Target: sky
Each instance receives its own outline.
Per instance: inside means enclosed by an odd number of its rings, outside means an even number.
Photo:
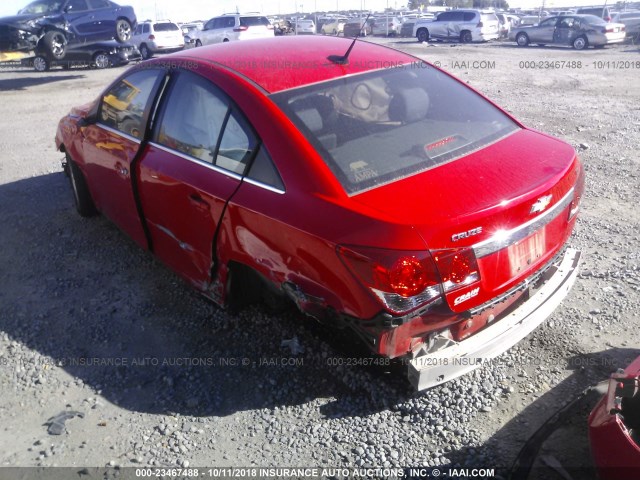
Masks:
[[[406,5],[406,0],[256,0],[252,1],[244,0],[114,0],[119,4],[133,6],[139,20],[162,18],[177,21],[186,21],[198,19],[206,19],[227,12],[235,12],[237,8],[240,12],[259,11],[265,14],[272,14],[300,12],[359,9],[366,9],[376,11],[383,11],[385,7],[400,8]],[[0,16],[14,15],[30,1],[28,0],[0,0]],[[598,2],[586,0],[545,0],[546,8],[560,8],[582,4],[590,5]],[[542,0],[508,0],[511,7],[534,8],[541,6]]]

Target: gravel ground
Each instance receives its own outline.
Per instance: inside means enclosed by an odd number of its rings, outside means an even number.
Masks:
[[[292,310],[275,315],[258,306],[232,316],[204,300],[104,218],[82,219],[73,210],[71,193],[53,142],[57,121],[73,106],[93,99],[121,70],[73,69],[42,74],[13,68],[0,69],[0,286],[0,466],[183,466],[277,466],[362,467],[453,466],[494,468],[502,479],[526,439],[559,407],[640,354],[638,310],[640,306],[640,213],[637,208],[640,137],[639,47],[626,45],[581,52],[560,48],[516,48],[510,45],[419,44],[406,40],[377,40],[434,62],[471,84],[526,124],[569,141],[579,151],[587,172],[586,195],[572,244],[584,252],[579,281],[563,304],[545,324],[506,354],[469,375],[423,393],[412,393],[396,368],[350,366],[347,359],[364,355],[350,344]],[[560,479],[559,466],[573,471],[574,479],[591,479],[585,417],[597,399],[589,396],[544,445],[531,478]],[[55,416],[68,413],[61,436],[49,434],[63,421]],[[296,338],[292,349],[281,343]]]

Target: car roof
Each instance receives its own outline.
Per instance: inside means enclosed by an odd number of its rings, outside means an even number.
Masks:
[[[221,64],[258,85],[267,92],[273,93],[363,72],[386,68],[392,68],[410,64],[419,60],[414,57],[390,48],[360,40],[356,41],[347,65],[338,65],[327,60],[328,55],[344,55],[351,44],[353,39],[322,36],[281,36],[271,38],[257,39],[219,44],[189,50],[170,55],[169,58],[184,57]]]

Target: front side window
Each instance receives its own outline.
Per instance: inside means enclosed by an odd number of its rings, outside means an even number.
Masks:
[[[65,10],[69,12],[75,12],[84,11],[88,9],[87,4],[85,0],[71,0],[65,5]]]
[[[518,130],[517,124],[506,115],[479,95],[442,72],[423,64],[424,68],[387,69],[336,79],[289,91],[278,92],[271,97],[313,145],[340,182],[348,194],[355,194],[423,172],[460,158],[493,143]]]
[[[255,155],[259,142],[248,123],[222,92],[206,80],[192,73],[182,72],[172,87],[157,130],[156,141],[160,144],[199,160],[216,166],[242,176]]]
[[[91,9],[95,9],[110,8],[111,5],[110,5],[108,0],[89,0],[89,5]]]
[[[229,110],[229,106],[223,94],[205,80],[193,74],[182,72],[170,90],[169,95],[156,136],[156,141],[162,145],[208,163],[213,163],[219,138]]]
[[[141,138],[144,131],[144,122],[145,112],[150,101],[152,92],[154,92],[159,82],[164,75],[164,70],[147,70],[132,73],[115,84],[103,97],[100,108],[99,119],[102,124],[137,138]]]
[[[552,18],[544,21],[539,24],[540,27],[551,27],[555,26],[556,22],[557,22],[557,18]]]

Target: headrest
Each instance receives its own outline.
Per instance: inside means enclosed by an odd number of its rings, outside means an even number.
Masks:
[[[426,117],[429,107],[429,98],[427,92],[423,89],[419,87],[413,87],[396,92],[389,106],[389,116],[390,120],[406,123],[414,122],[422,119]]]

